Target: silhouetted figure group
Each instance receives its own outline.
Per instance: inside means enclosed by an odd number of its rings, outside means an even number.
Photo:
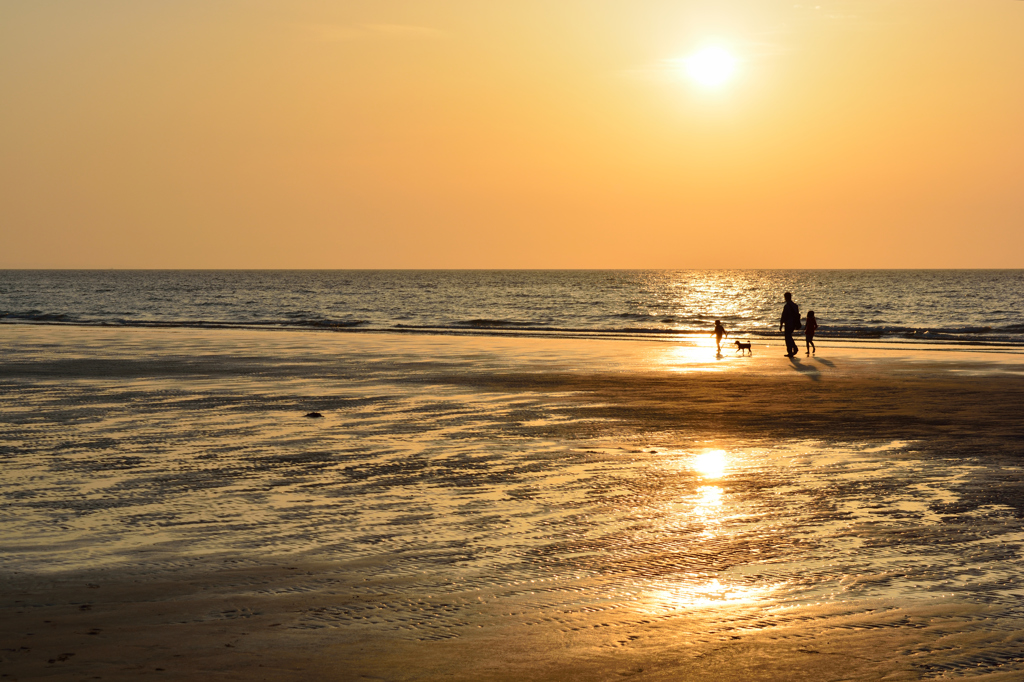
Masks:
[[[780,331],[784,331],[787,350],[786,356],[792,358],[799,352],[799,348],[793,337],[793,333],[803,328],[805,332],[805,337],[807,348],[807,355],[811,355],[812,349],[816,353],[816,348],[813,342],[814,333],[818,327],[814,311],[809,311],[807,316],[806,325],[801,325],[801,318],[798,305],[793,301],[791,292],[784,292],[785,302],[780,320]]]
[[[791,358],[798,354],[800,348],[793,337],[795,331],[804,330],[807,352],[807,356],[817,351],[813,339],[818,326],[814,311],[808,311],[805,325],[801,323],[801,317],[798,305],[793,301],[791,292],[784,292],[785,302],[780,320],[779,330],[784,332],[787,352],[786,356]],[[720,320],[715,320],[715,326],[712,334],[716,339],[717,356],[721,357],[721,344],[723,337],[727,337],[728,333],[722,324]],[[739,352],[745,351],[750,352],[751,344],[735,341]]]

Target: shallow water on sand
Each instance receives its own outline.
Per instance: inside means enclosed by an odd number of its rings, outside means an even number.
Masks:
[[[386,636],[425,640],[459,638],[487,628],[510,625],[554,627],[564,632],[607,627],[606,646],[626,645],[636,624],[671,623],[680,640],[731,636],[795,622],[838,628],[901,627],[879,617],[893,604],[984,609],[950,621],[952,629],[1013,632],[1024,615],[1024,523],[1016,509],[999,503],[964,503],[964,489],[1024,479],[1023,467],[978,457],[945,457],[916,442],[804,440],[773,442],[730,436],[697,438],[685,428],[624,429],[575,392],[524,390],[512,377],[560,371],[675,371],[685,359],[668,368],[664,349],[649,354],[638,344],[607,345],[531,340],[329,338],[314,334],[4,329],[7,350],[1,364],[0,438],[5,476],[0,507],[0,569],[10,572],[68,571],[118,565],[151,572],[197,560],[255,564],[273,559],[339,562],[345,569],[328,583],[298,580],[286,590],[330,590],[343,584],[345,595],[301,614],[295,628],[362,628]],[[948,655],[929,669],[932,674],[1024,670],[1018,639],[986,641]],[[714,361],[696,353],[687,367],[713,369]],[[500,382],[484,380],[500,371],[509,374]]]

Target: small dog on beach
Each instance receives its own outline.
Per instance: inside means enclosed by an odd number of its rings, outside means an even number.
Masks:
[[[738,340],[734,342],[737,346],[737,351],[742,354],[744,350],[745,351],[752,356],[751,343],[752,342],[742,343]]]

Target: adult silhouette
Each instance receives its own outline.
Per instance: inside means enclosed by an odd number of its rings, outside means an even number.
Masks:
[[[799,349],[793,337],[793,332],[801,328],[799,308],[796,303],[792,301],[792,294],[789,292],[784,292],[785,303],[780,320],[780,331],[784,331],[787,350],[787,357],[793,357],[798,353]]]

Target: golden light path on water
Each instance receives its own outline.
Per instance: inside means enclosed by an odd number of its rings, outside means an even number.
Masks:
[[[767,348],[768,339],[750,336],[737,330],[733,325],[740,325],[753,314],[754,307],[748,293],[737,287],[735,281],[719,273],[709,272],[700,277],[693,277],[675,282],[665,288],[674,294],[654,301],[659,309],[666,309],[674,315],[683,315],[684,310],[699,313],[707,322],[707,333],[681,337],[678,344],[666,344],[647,353],[647,360],[650,366],[676,373],[724,371],[727,367],[713,361],[728,360],[741,355],[735,341],[754,344],[751,353],[761,353]],[[727,333],[718,352],[715,338],[712,332],[715,320],[722,320]]]

